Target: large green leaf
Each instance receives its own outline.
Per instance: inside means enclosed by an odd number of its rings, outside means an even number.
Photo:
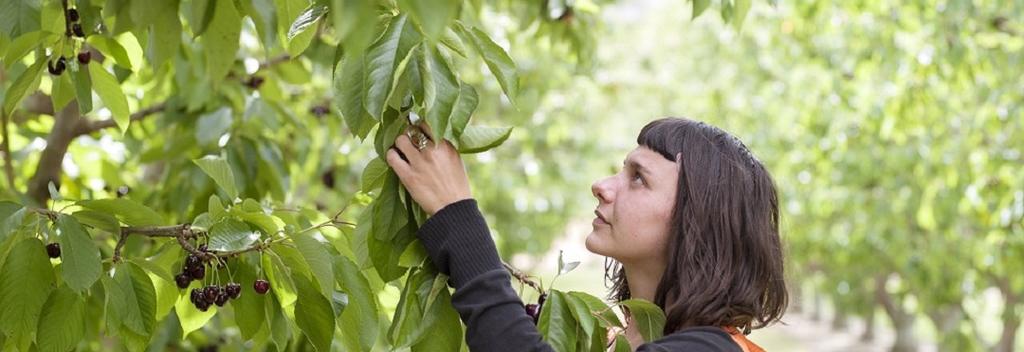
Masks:
[[[515,63],[504,49],[493,41],[486,33],[476,28],[471,27],[467,27],[459,23],[457,27],[460,35],[464,40],[470,43],[479,52],[485,63],[500,85],[511,103],[515,105],[519,87],[518,75]]]
[[[197,165],[209,176],[233,199],[238,197],[238,193],[233,172],[225,159],[217,156],[209,155],[199,159],[194,159],[193,162]]]
[[[151,7],[157,9],[152,24],[149,40],[149,46],[146,53],[154,68],[159,69],[169,59],[173,58],[177,53],[181,45],[182,23],[180,19],[178,10],[179,4],[179,0],[161,0],[150,6],[142,6],[149,8]]]
[[[156,303],[156,294],[150,278],[145,271],[132,262],[126,262],[119,265],[115,270],[112,282],[109,288],[107,305],[119,318],[124,327],[131,332],[144,336],[150,336],[154,330],[156,325],[155,317]]]
[[[411,53],[412,49],[421,42],[421,37],[408,21],[406,15],[399,15],[392,18],[387,29],[381,38],[368,50],[366,59],[367,69],[367,80],[368,89],[364,106],[369,113],[379,120],[384,111],[387,100],[390,96],[401,64]]]
[[[568,294],[562,294],[562,296],[566,301],[571,312],[574,318],[579,324],[581,331],[586,337],[580,336],[579,341],[584,342],[585,349],[590,350],[589,346],[598,323],[597,320],[590,311],[586,303],[582,299],[570,293]]]
[[[31,66],[21,73],[7,89],[4,95],[3,108],[3,113],[9,115],[16,109],[25,97],[32,86],[34,86],[42,71],[42,68],[47,64],[45,59],[40,58]]]
[[[123,45],[112,37],[100,35],[96,35],[88,37],[88,43],[99,51],[105,56],[112,58],[117,65],[129,70],[133,70],[133,64],[131,61],[127,51]]]
[[[614,312],[607,304],[600,299],[584,292],[571,291],[567,294],[585,302],[587,309],[592,314],[597,314],[603,318],[600,324],[618,327],[623,327],[623,325],[616,314]]]
[[[242,294],[231,303],[234,311],[234,316],[240,332],[243,339],[248,340],[252,338],[265,326],[266,315],[265,303],[267,295],[257,294],[252,287],[252,283],[258,278],[255,269],[247,263],[243,263],[236,261],[235,279],[242,284]]]
[[[380,195],[374,203],[373,231],[375,238],[381,241],[387,241],[393,238],[404,225],[408,222],[408,218],[405,213],[405,207],[401,200],[401,190],[398,177],[393,171],[388,171]]]
[[[346,257],[338,256],[335,260],[335,268],[334,273],[338,284],[348,296],[349,303],[342,312],[340,319],[340,323],[342,334],[342,342],[351,350],[370,351],[378,334],[378,309],[376,296],[372,290],[369,283],[357,265]]]
[[[102,270],[100,252],[95,243],[85,229],[74,217],[62,214],[58,217],[57,225],[61,232],[59,239],[61,246],[62,276],[66,284],[72,289],[79,292],[87,290],[99,279]]]
[[[421,48],[418,52],[422,53],[423,58],[419,60],[421,67],[419,71],[422,77],[427,122],[432,130],[432,134],[439,139],[450,136],[450,122],[452,113],[461,93],[460,84],[451,70],[448,63],[438,49],[434,48]]]
[[[47,300],[39,320],[36,340],[39,351],[50,352],[48,351],[60,352],[72,350],[84,338],[86,321],[85,300],[67,287],[62,287],[53,291]]]
[[[328,298],[333,294],[335,280],[333,270],[334,264],[331,255],[327,250],[329,244],[320,241],[313,237],[315,232],[310,232],[290,236],[296,248],[301,254],[320,287],[323,295]]]
[[[260,234],[252,229],[248,224],[234,219],[226,219],[213,225],[209,231],[210,237],[208,245],[208,249],[214,251],[235,251],[244,249],[250,246],[260,238]]]
[[[0,31],[12,38],[18,37],[22,34],[40,29],[40,23],[41,15],[40,11],[41,5],[41,0],[0,0]]]
[[[76,202],[76,204],[85,208],[114,215],[121,221],[130,226],[147,226],[160,225],[165,224],[162,216],[148,207],[130,199],[124,198],[83,200]]]
[[[0,303],[0,330],[12,340],[22,346],[31,336],[32,332],[36,330],[38,321],[44,304],[54,286],[55,277],[43,243],[35,238],[29,238],[20,241],[13,247],[0,268]]]
[[[402,11],[410,13],[415,23],[421,27],[424,34],[433,41],[439,41],[442,37],[446,27],[457,17],[459,8],[461,1],[445,0],[401,0],[397,3]]]
[[[364,104],[369,84],[367,77],[366,60],[365,56],[357,56],[351,55],[346,57],[335,72],[334,87],[336,91],[335,102],[339,109],[350,132],[360,138],[365,138],[376,123],[373,116],[369,114]]]
[[[476,153],[486,151],[494,148],[500,145],[508,139],[513,129],[512,127],[495,127],[467,126],[459,138],[459,153]]]
[[[293,276],[298,295],[295,307],[295,317],[296,323],[313,345],[317,351],[329,351],[335,328],[335,319],[330,301],[322,295],[313,282],[302,276]]]
[[[664,313],[659,307],[648,301],[639,299],[630,299],[620,302],[620,304],[627,307],[634,323],[646,342],[652,341],[662,336],[665,322],[665,317]]]
[[[562,292],[550,290],[538,321],[538,329],[546,341],[557,351],[575,351],[577,344],[577,324],[569,307],[569,303]]]
[[[214,15],[207,30],[202,35],[201,41],[206,62],[206,69],[207,77],[216,85],[224,79],[233,66],[239,46],[242,23],[233,1],[215,1]]]
[[[94,61],[89,64],[89,74],[91,78],[93,88],[104,104],[110,111],[113,118],[123,134],[127,129],[130,122],[130,114],[127,99],[124,94],[119,83],[116,78],[103,68],[100,63]]]
[[[452,110],[449,123],[454,137],[459,139],[463,133],[470,119],[478,104],[478,96],[476,90],[469,84],[462,83],[460,86],[460,91],[458,99]]]
[[[362,0],[330,0],[332,20],[334,29],[345,45],[346,54],[360,56],[377,34],[377,6],[375,2]]]
[[[371,160],[363,170],[361,178],[361,192],[369,192],[381,188],[383,185],[389,169],[387,163],[382,159],[378,157]]]
[[[35,49],[39,47],[42,38],[45,38],[45,33],[41,31],[32,31],[24,34],[14,39],[7,47],[0,51],[6,53],[2,56],[5,68],[9,69],[22,58]]]
[[[707,9],[711,2],[711,0],[691,0],[692,4],[692,19],[696,19],[698,17]]]

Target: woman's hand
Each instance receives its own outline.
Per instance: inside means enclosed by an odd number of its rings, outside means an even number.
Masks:
[[[428,214],[432,215],[446,206],[461,200],[471,198],[471,194],[467,175],[459,153],[455,149],[449,142],[442,140],[443,144],[428,143],[424,149],[418,151],[406,134],[402,134],[396,139],[395,145],[405,156],[408,162],[401,157],[395,148],[388,149],[386,160],[414,199]]]

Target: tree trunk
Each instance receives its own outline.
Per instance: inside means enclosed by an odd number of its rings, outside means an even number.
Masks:
[[[861,335],[859,339],[863,342],[867,342],[874,341],[875,335],[875,308],[876,308],[873,304],[865,313],[864,320],[865,318],[865,326],[864,331]]]
[[[1007,299],[1002,316],[1003,327],[1001,336],[996,346],[995,351],[1000,352],[1013,352],[1016,342],[1016,334],[1021,325],[1022,319],[1020,315],[1014,313],[1017,309],[1018,302]]]
[[[48,187],[49,182],[53,182],[58,188],[60,184],[60,178],[62,171],[62,163],[69,145],[79,133],[81,116],[76,102],[71,102],[62,110],[55,114],[55,123],[47,139],[47,144],[41,154],[35,173],[28,183],[28,195],[38,206],[45,207],[46,203],[50,198]]]
[[[888,274],[876,277],[876,299],[883,307],[892,322],[896,334],[896,338],[894,343],[890,350],[892,352],[906,352],[917,351],[918,342],[917,342],[913,332],[914,320],[913,314],[906,312],[902,307],[901,302],[897,302],[885,289],[885,283],[888,278]]]
[[[928,314],[936,329],[938,336],[938,347],[939,351],[962,351],[971,348],[970,343],[970,338],[963,333],[960,328],[965,316],[964,312],[959,304],[949,305],[932,310]]]
[[[815,289],[813,292],[813,310],[810,318],[814,321],[821,321],[822,317],[823,303],[822,295],[819,289]]]
[[[848,316],[844,309],[838,304],[834,304],[835,309],[831,326],[832,330],[839,331],[847,329],[848,325]]]

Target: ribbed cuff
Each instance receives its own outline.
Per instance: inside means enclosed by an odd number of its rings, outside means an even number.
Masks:
[[[418,236],[438,270],[449,275],[452,286],[457,289],[473,278],[487,271],[504,268],[501,261],[485,220],[478,208],[477,202],[470,198],[447,205],[432,216],[418,229]]]

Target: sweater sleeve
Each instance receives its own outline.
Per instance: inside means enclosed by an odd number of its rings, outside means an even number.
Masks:
[[[466,342],[471,351],[554,351],[545,341],[526,312],[522,302],[510,284],[511,278],[503,266],[484,219],[474,199],[466,199],[446,206],[428,219],[418,231],[418,236],[438,270],[450,276],[449,284],[455,288],[452,298],[452,304],[466,326]]]

